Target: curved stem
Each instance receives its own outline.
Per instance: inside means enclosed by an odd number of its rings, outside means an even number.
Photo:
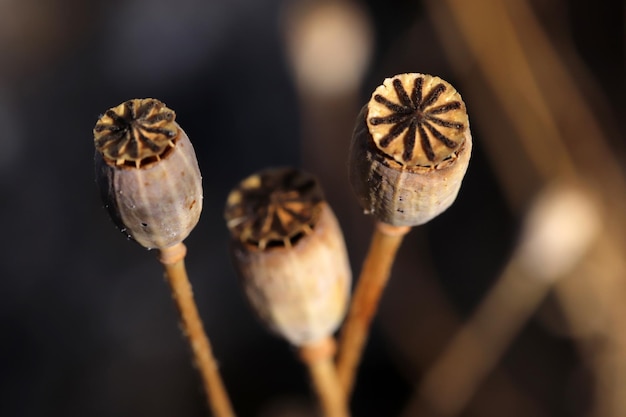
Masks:
[[[371,321],[377,309],[380,298],[389,278],[392,266],[398,249],[404,237],[411,228],[406,226],[392,226],[381,222],[377,222],[370,245],[353,297],[346,321],[340,334],[337,362],[337,372],[341,386],[348,399],[351,394],[357,369],[368,334]]]
[[[333,361],[333,357],[335,352],[335,344],[332,338],[329,337],[319,342],[299,347],[300,358],[307,366],[309,371],[310,377],[315,389],[325,417],[349,417],[349,413],[343,392],[341,388]]]
[[[211,347],[198,312],[193,296],[192,288],[188,278],[184,263],[186,248],[182,242],[171,247],[160,250],[159,260],[164,265],[165,275],[171,288],[172,294],[178,308],[183,333],[187,338],[194,357],[194,363],[201,375],[206,395],[214,417],[235,417],[234,413],[219,373],[217,364],[213,356]]]

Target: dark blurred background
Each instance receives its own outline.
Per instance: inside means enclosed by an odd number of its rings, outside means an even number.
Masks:
[[[126,239],[107,218],[94,181],[92,129],[100,113],[130,98],[155,97],[171,107],[194,145],[204,179],[204,208],[200,223],[187,240],[187,266],[197,302],[238,416],[309,416],[314,404],[305,371],[288,345],[262,329],[245,302],[227,255],[228,235],[222,215],[226,195],[242,178],[264,167],[283,165],[300,166],[318,175],[343,226],[356,280],[374,222],[361,214],[347,182],[345,159],[356,114],[382,79],[404,71],[437,74],[458,88],[468,107],[474,141],[472,161],[458,199],[450,210],[406,237],[376,320],[351,404],[354,416],[448,415],[420,398],[420,380],[515,257],[524,218],[534,196],[555,178],[586,178],[599,196],[605,231],[598,247],[557,281],[582,284],[549,292],[508,343],[508,347],[459,413],[465,416],[625,416],[626,408],[617,393],[626,389],[626,344],[619,330],[626,321],[618,306],[624,298],[624,186],[626,4],[619,1],[384,1],[345,2],[156,0],[101,1],[59,0],[0,0],[0,179],[4,241],[0,277],[0,358],[0,416],[209,416],[156,254]]]

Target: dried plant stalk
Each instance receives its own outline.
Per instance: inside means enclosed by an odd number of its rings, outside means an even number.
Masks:
[[[491,373],[511,342],[535,311],[556,282],[574,268],[585,255],[598,236],[601,229],[601,221],[597,203],[590,193],[580,186],[571,184],[556,184],[541,193],[527,216],[521,242],[510,264],[475,312],[424,377],[419,390],[404,415],[412,416],[423,401],[441,416],[455,416],[461,413],[487,375]]]
[[[215,417],[234,417],[235,415],[219,372],[217,363],[213,355],[210,343],[206,334],[194,300],[192,288],[187,276],[184,260],[186,248],[182,242],[170,247],[161,249],[159,259],[165,270],[165,275],[171,288],[172,294],[180,315],[180,321],[184,334],[188,340],[194,357],[194,362],[201,376],[210,408]]]
[[[404,226],[391,226],[378,221],[373,234],[370,247],[353,297],[354,301],[351,305],[345,324],[341,332],[339,353],[337,357],[337,374],[343,391],[349,395],[352,391],[357,368],[367,339],[369,326],[375,314],[384,289],[390,276],[392,266],[398,249],[410,227]]]
[[[589,297],[576,298],[582,302],[573,305],[570,297],[574,280],[564,280],[556,288],[570,329],[588,327],[588,317],[594,317],[606,324],[600,334],[580,340],[583,352],[595,374],[594,415],[606,417],[626,415],[626,398],[623,394],[626,378],[626,364],[623,353],[626,340],[622,319],[626,314],[623,301],[625,268],[623,260],[626,249],[624,217],[626,185],[617,160],[609,145],[606,134],[612,127],[607,119],[600,120],[595,115],[592,106],[580,85],[585,83],[585,67],[571,54],[566,61],[558,51],[527,1],[506,2],[491,0],[471,4],[457,0],[447,0],[443,2],[430,1],[426,4],[454,62],[462,66],[468,62],[458,62],[459,50],[470,51],[477,66],[518,132],[520,140],[542,180],[550,180],[556,176],[579,176],[592,181],[597,190],[604,194],[606,230],[600,237],[585,270],[594,270],[585,283]],[[461,39],[454,39],[450,27],[456,27]],[[596,294],[602,294],[601,301],[595,301]],[[568,47],[561,38],[558,45]],[[506,173],[510,177],[519,173]]]
[[[310,377],[318,396],[325,417],[348,417],[349,414],[346,405],[345,397],[341,388],[333,361],[335,350],[335,342],[330,336],[317,342],[304,345],[299,348],[299,355],[303,363],[305,363],[309,371]]]

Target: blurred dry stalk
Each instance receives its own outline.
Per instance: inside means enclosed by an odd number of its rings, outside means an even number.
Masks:
[[[421,382],[419,393],[408,406],[405,415],[419,415],[421,407],[425,407],[443,416],[459,415],[487,376],[494,369],[513,339],[545,298],[555,283],[573,269],[586,254],[600,232],[601,217],[591,192],[577,184],[558,183],[550,186],[534,202],[526,219],[523,235],[517,250],[502,275],[471,317],[431,367]]]
[[[302,129],[302,168],[316,173],[324,189],[326,197],[336,211],[346,234],[351,236],[355,230],[362,230],[362,216],[355,216],[359,211],[350,194],[346,165],[350,137],[353,129],[354,117],[359,108],[358,89],[369,63],[373,40],[372,28],[367,14],[359,2],[347,0],[327,0],[321,1],[300,0],[287,3],[283,13],[283,30],[288,58],[298,92]],[[355,219],[354,224],[348,223],[349,219]]]
[[[559,281],[556,287],[557,297],[581,349],[595,373],[594,415],[600,417],[626,416],[626,399],[621,391],[626,384],[626,335],[620,323],[626,312],[621,296],[626,292],[625,273],[624,214],[626,210],[626,187],[623,174],[605,135],[615,129],[605,121],[601,123],[595,116],[580,86],[590,81],[572,75],[584,73],[579,62],[571,52],[567,61],[559,55],[527,2],[520,0],[505,2],[494,0],[467,2],[459,0],[447,0],[443,2],[428,1],[426,5],[451,60],[459,71],[459,76],[467,79],[464,88],[467,101],[472,102],[473,116],[486,126],[487,135],[482,138],[512,207],[519,213],[535,191],[556,178],[583,178],[593,186],[599,194],[606,225],[603,233],[582,263],[573,274]],[[500,111],[514,127],[516,135],[489,126]],[[510,151],[517,148],[523,151],[523,155]],[[494,108],[490,95],[495,99],[498,108]]]

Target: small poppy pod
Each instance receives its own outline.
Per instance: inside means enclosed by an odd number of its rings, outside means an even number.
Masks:
[[[272,331],[283,337],[293,345],[300,346],[318,341],[331,335],[338,327],[345,314],[351,283],[351,272],[343,236],[338,223],[329,205],[325,202],[319,185],[311,175],[289,168],[266,170],[253,175],[241,182],[228,196],[225,212],[226,221],[232,236],[231,252],[235,268],[241,278],[246,295],[255,313]]]
[[[97,121],[94,130],[96,176],[103,201],[111,217],[120,230],[146,248],[165,248],[183,241],[197,224],[202,208],[202,191],[201,176],[193,147],[186,134],[175,121],[175,113],[156,99],[133,99],[106,111]]]
[[[426,223],[450,207],[456,198],[469,163],[472,146],[472,141],[466,107],[459,94],[450,84],[440,78],[422,74],[412,73],[399,75],[387,79],[374,92],[370,100],[358,115],[351,143],[349,161],[350,179],[353,189],[366,213],[374,215],[379,221],[396,226],[416,226]]]

